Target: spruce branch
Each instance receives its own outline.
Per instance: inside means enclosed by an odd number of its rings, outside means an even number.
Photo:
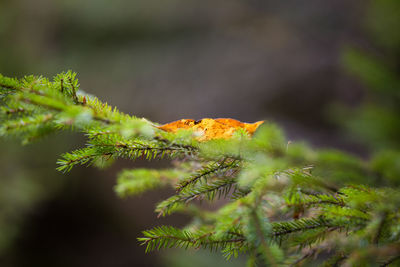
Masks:
[[[226,177],[227,178],[221,178],[212,182],[204,184],[194,187],[187,188],[181,191],[177,194],[158,204],[156,208],[156,212],[158,212],[160,216],[164,216],[173,212],[174,208],[178,207],[182,204],[186,204],[194,200],[199,200],[206,199],[211,201],[215,198],[226,197],[229,193],[237,180]]]
[[[164,158],[172,160],[170,168],[158,170],[142,169],[124,170],[119,175],[115,190],[121,197],[137,194],[163,186],[170,186],[176,189],[175,194],[157,205],[156,210],[161,217],[179,210],[195,218],[185,229],[163,226],[143,232],[144,236],[138,239],[146,246],[146,252],[169,247],[204,248],[221,251],[226,258],[243,253],[251,254],[251,264],[260,262],[275,265],[290,263],[300,264],[315,257],[321,262],[337,264],[348,263],[367,259],[369,255],[377,255],[376,262],[388,264],[398,259],[400,232],[400,203],[398,186],[386,187],[373,187],[362,181],[375,181],[378,173],[389,184],[398,177],[397,161],[399,155],[397,151],[370,161],[361,159],[338,151],[313,149],[309,146],[292,143],[289,148],[281,131],[271,122],[259,128],[252,138],[240,131],[227,140],[221,139],[199,141],[191,131],[166,132],[159,129],[158,124],[123,113],[81,90],[75,72],[66,72],[58,75],[51,81],[43,77],[27,76],[19,80],[0,76],[0,132],[2,136],[18,136],[27,142],[54,132],[66,129],[76,130],[84,134],[88,140],[86,146],[62,155],[58,162],[58,170],[66,172],[78,165],[89,165],[104,166],[118,158],[155,160]],[[194,199],[212,201],[221,198],[229,201],[216,211],[204,210],[203,206],[193,204]],[[327,260],[318,254],[323,251],[328,251],[335,256]],[[293,209],[301,210],[296,217],[291,217]]]
[[[182,181],[178,184],[177,189],[176,189],[178,193],[183,190],[187,186],[196,184],[199,180],[203,179],[205,180],[209,177],[213,175],[216,175],[221,172],[228,169],[232,169],[238,166],[238,161],[236,160],[229,160],[228,158],[224,158],[221,162],[212,162],[207,165],[198,171],[190,177]]]
[[[255,228],[257,236],[258,236],[257,241],[259,241],[261,245],[258,249],[258,250],[263,256],[265,263],[269,263],[272,266],[279,266],[276,264],[278,264],[271,250],[271,249],[266,240],[265,237],[270,234],[269,232],[265,232],[264,228],[261,223],[258,215],[256,210],[252,209],[250,213],[252,215],[250,215],[253,221]],[[256,248],[257,248],[257,244],[253,244]]]
[[[180,171],[173,169],[153,170],[140,168],[139,169],[127,170],[123,170],[118,176],[118,181],[115,190],[119,196],[124,197],[128,195],[140,194],[140,193],[159,187],[166,185],[170,185],[173,186],[182,174]]]
[[[146,252],[168,248],[176,247],[177,248],[204,248],[212,250],[210,251],[217,250],[222,247],[232,247],[234,244],[239,247],[243,246],[246,240],[244,237],[239,237],[236,235],[232,235],[228,233],[222,237],[215,237],[212,232],[207,232],[201,231],[193,232],[186,230],[182,230],[169,226],[161,226],[143,232],[144,237],[138,238],[138,240],[142,242],[142,245],[146,245]]]
[[[305,218],[291,221],[283,222],[278,222],[272,223],[272,235],[277,238],[283,236],[297,232],[309,230],[319,228],[325,228],[325,229],[329,228],[338,229],[343,226],[335,224],[331,221],[324,218],[322,216],[315,218]]]
[[[81,165],[90,164],[101,158],[105,159],[106,161],[112,158],[126,158],[131,159],[144,158],[148,160],[153,160],[158,157],[162,158],[167,154],[171,159],[179,156],[186,151],[176,147],[160,147],[156,145],[153,145],[131,141],[130,143],[116,142],[118,143],[92,143],[86,148],[76,150],[70,153],[63,154],[61,159],[57,162],[59,166],[56,170],[67,172],[71,170],[76,165]]]

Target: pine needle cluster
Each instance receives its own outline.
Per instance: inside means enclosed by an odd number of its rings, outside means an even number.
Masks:
[[[23,143],[29,143],[50,134],[65,130],[73,130],[83,133],[87,138],[86,147],[63,154],[57,163],[59,171],[67,172],[77,165],[107,167],[118,157],[133,160],[140,158],[151,160],[167,158],[174,162],[173,167],[165,169],[138,169],[124,170],[119,174],[115,191],[122,197],[136,195],[151,189],[167,186],[175,188],[175,194],[159,203],[155,209],[160,217],[179,212],[190,213],[193,217],[192,222],[182,229],[169,226],[163,226],[144,231],[139,240],[145,247],[146,252],[167,248],[203,248],[221,252],[227,258],[245,254],[248,258],[248,266],[326,265],[386,266],[400,259],[400,192],[398,186],[399,170],[397,161],[388,156],[392,163],[385,161],[384,168],[375,168],[381,158],[363,159],[335,150],[317,150],[301,143],[288,143],[281,130],[270,122],[260,127],[251,139],[244,131],[237,131],[230,140],[221,139],[199,142],[190,131],[168,133],[157,128],[157,123],[125,114],[81,90],[75,73],[70,71],[57,75],[52,81],[40,76],[27,76],[20,80],[0,76],[0,94],[1,116],[0,136],[20,138]],[[224,205],[215,211],[204,210],[202,202],[212,202],[218,199],[224,199]]]

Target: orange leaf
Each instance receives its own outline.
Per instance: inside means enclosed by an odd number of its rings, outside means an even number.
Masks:
[[[196,132],[200,132],[201,136],[197,139],[200,141],[205,141],[213,139],[227,139],[231,138],[234,132],[239,129],[243,129],[247,131],[251,136],[256,130],[264,121],[260,121],[253,123],[247,123],[241,122],[237,120],[228,118],[219,118],[215,119],[205,118],[198,121],[191,119],[183,119],[162,125],[157,127],[162,130],[169,132],[175,132],[181,129],[191,129]]]

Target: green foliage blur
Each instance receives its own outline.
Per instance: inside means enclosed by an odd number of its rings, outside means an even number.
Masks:
[[[351,46],[345,49],[342,57],[345,70],[367,88],[362,101],[356,108],[349,108],[340,110],[337,120],[344,123],[345,127],[352,133],[353,139],[367,147],[373,170],[376,172],[377,176],[382,177],[381,181],[375,181],[376,184],[387,181],[396,186],[400,184],[399,176],[400,166],[400,76],[399,68],[400,56],[400,32],[396,29],[400,28],[400,2],[393,0],[386,0],[382,1],[372,1],[368,9],[366,27],[370,35],[370,45],[366,48]]]

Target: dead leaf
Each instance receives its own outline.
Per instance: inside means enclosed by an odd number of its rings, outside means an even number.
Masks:
[[[251,136],[256,130],[264,121],[260,121],[253,123],[247,123],[241,122],[237,120],[228,118],[221,118],[213,119],[209,118],[205,118],[200,120],[196,121],[192,119],[183,119],[162,125],[156,127],[162,130],[169,132],[175,132],[181,129],[191,129],[195,132],[200,133],[199,141],[205,141],[213,139],[227,139],[231,138],[234,132],[240,129],[247,131]]]

